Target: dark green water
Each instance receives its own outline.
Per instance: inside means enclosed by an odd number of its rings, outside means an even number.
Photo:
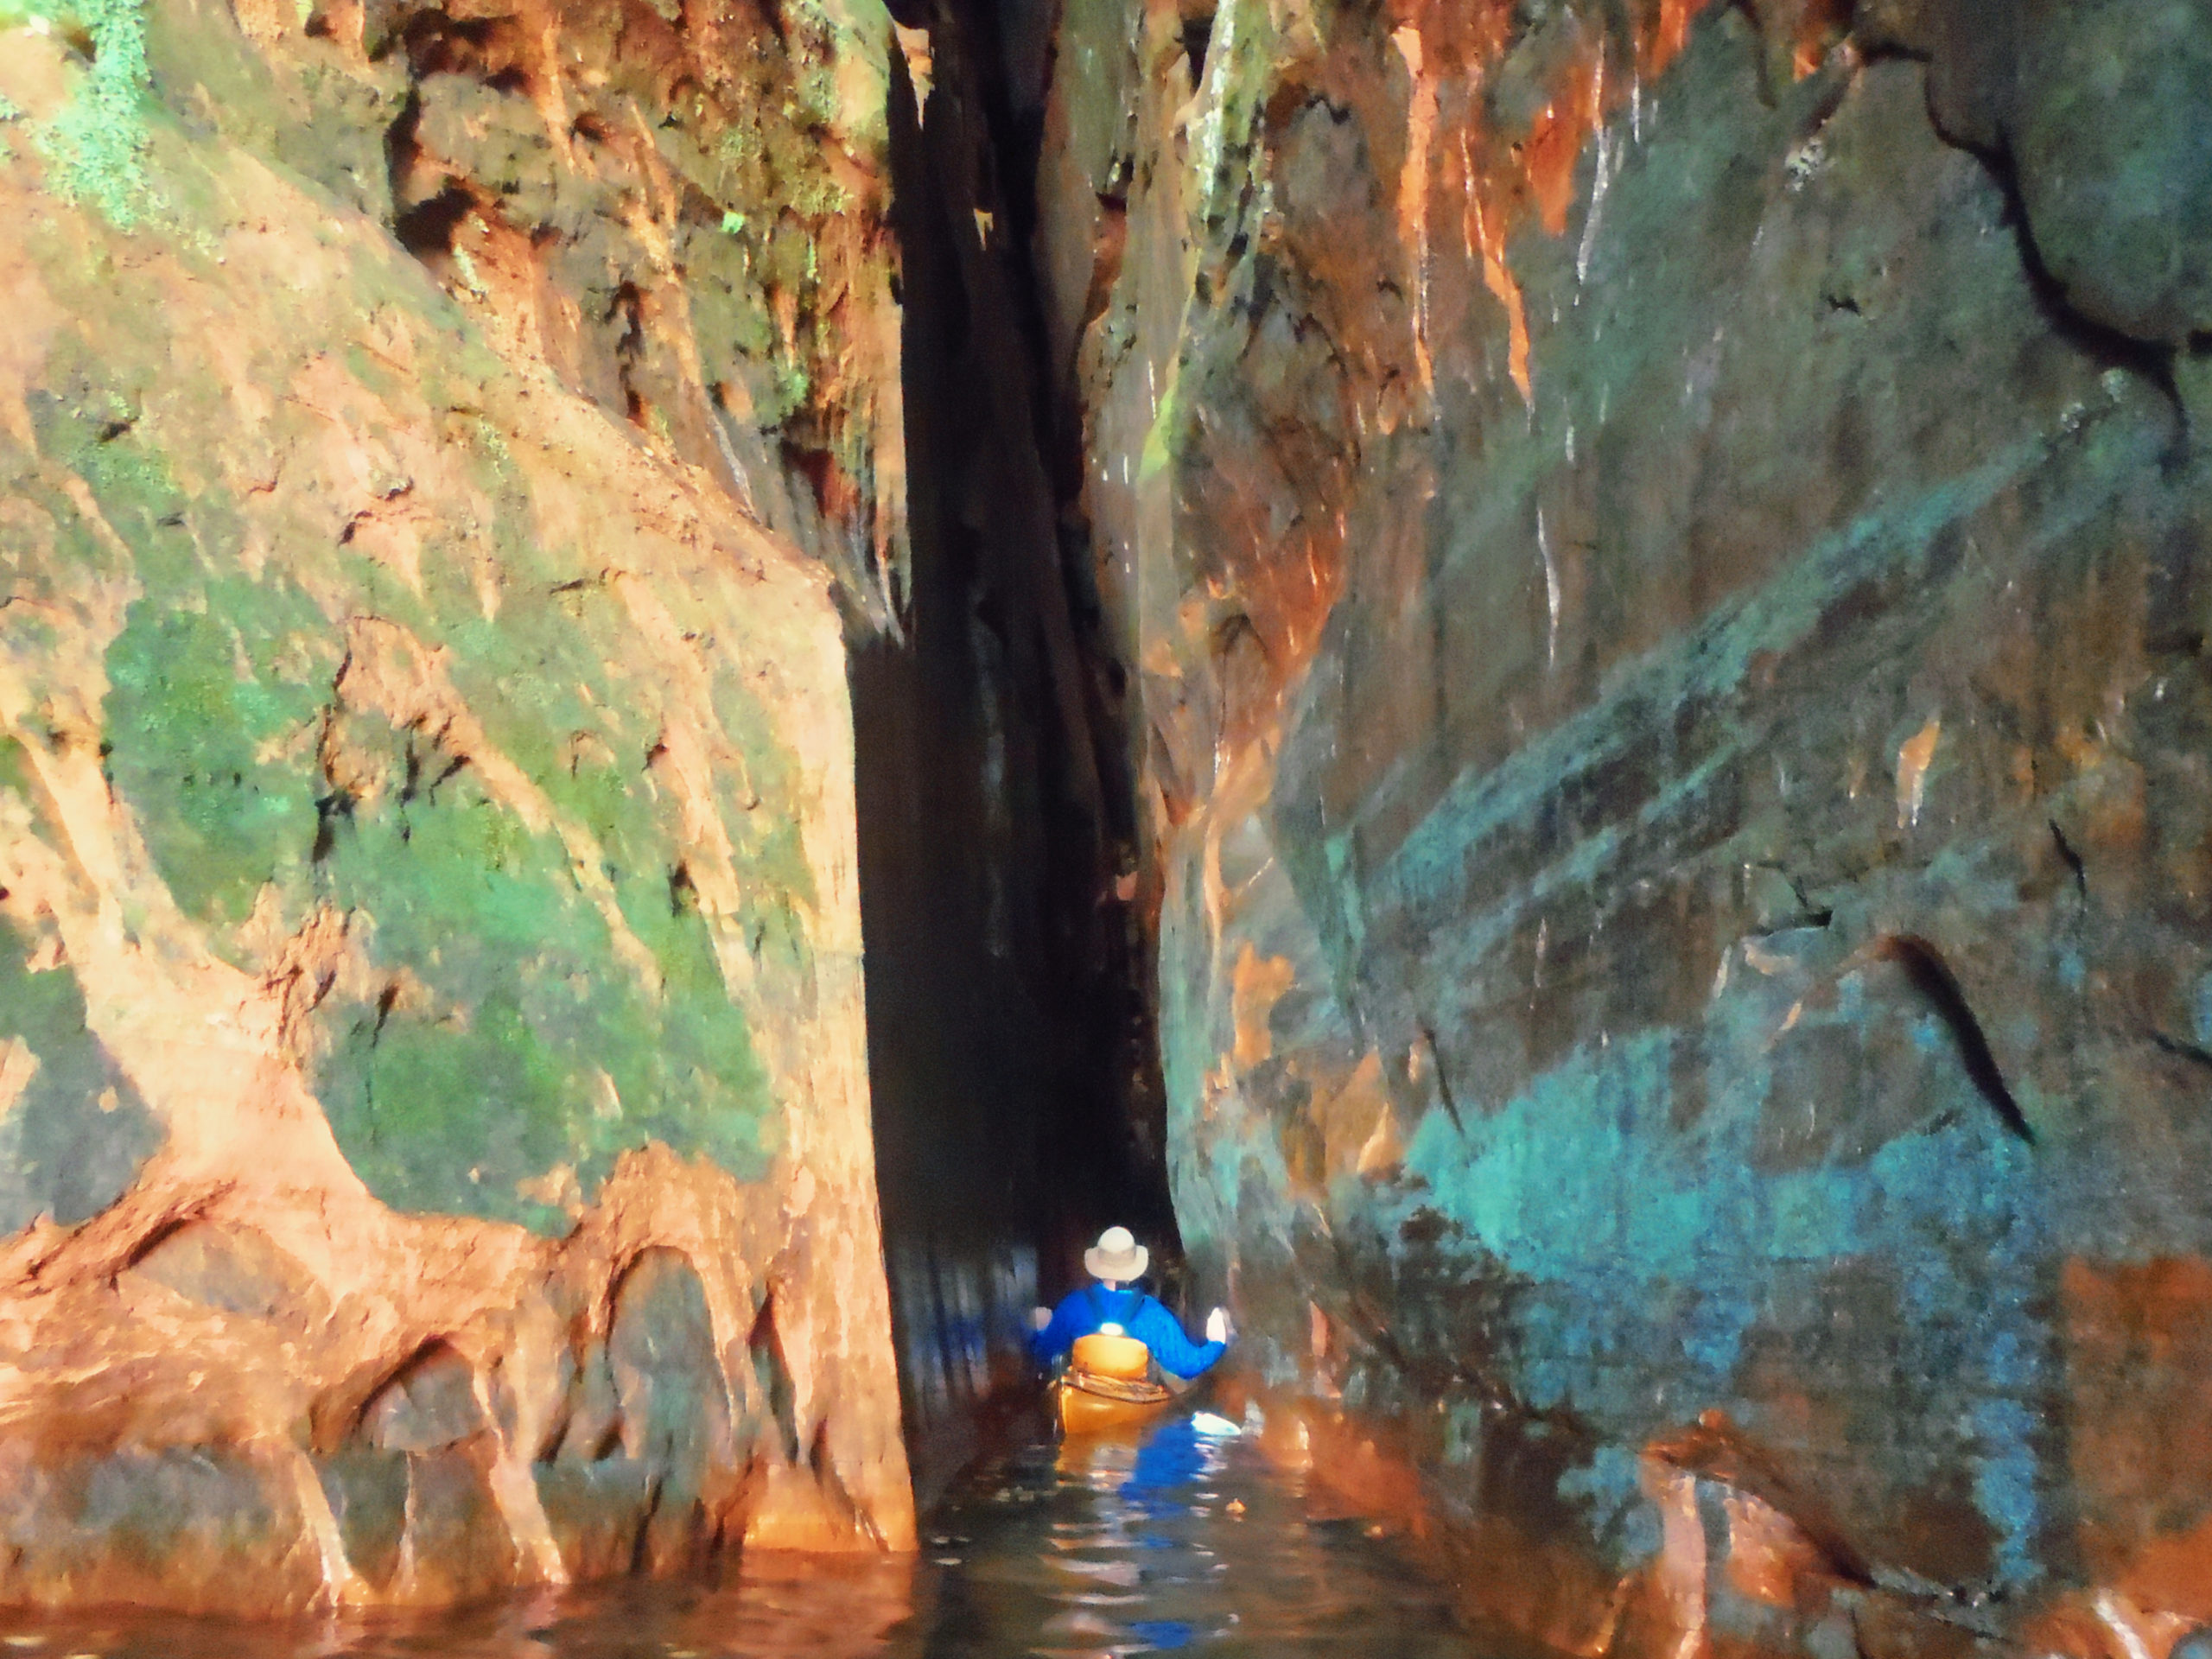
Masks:
[[[0,1659],[303,1659],[355,1656],[368,1659],[1076,1659],[1162,1652],[1295,1659],[1328,1656],[1478,1656],[1484,1651],[1456,1629],[1444,1592],[1355,1520],[1334,1518],[1245,1439],[1205,1435],[1185,1418],[1161,1425],[1143,1440],[1027,1447],[986,1471],[933,1519],[920,1557],[888,1560],[753,1555],[737,1563],[720,1584],[640,1583],[521,1598],[419,1621],[251,1628],[152,1618],[54,1624],[14,1618],[0,1627]]]

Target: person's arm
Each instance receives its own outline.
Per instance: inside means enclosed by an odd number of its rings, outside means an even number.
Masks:
[[[1133,1321],[1128,1333],[1144,1342],[1161,1367],[1176,1376],[1188,1379],[1202,1373],[1220,1359],[1227,1345],[1222,1342],[1192,1343],[1172,1313],[1155,1300],[1147,1296]]]
[[[1044,1327],[1031,1333],[1028,1345],[1033,1359],[1041,1365],[1051,1365],[1068,1351],[1076,1338],[1084,1333],[1080,1291],[1064,1299]]]

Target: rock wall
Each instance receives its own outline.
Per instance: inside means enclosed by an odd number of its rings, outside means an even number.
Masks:
[[[887,620],[905,580],[897,321],[882,227],[888,19],[833,4],[220,4],[206,0],[6,0],[0,33],[0,1599],[278,1611],[336,1604],[423,1603],[697,1559],[721,1543],[902,1548],[912,1540],[869,1141],[845,623]]]
[[[1059,20],[1036,234],[1053,371],[1082,416],[1093,575],[1129,675],[1179,1220],[1200,1268],[1235,1298],[1249,1363],[1311,1452],[1471,1543],[1462,1580],[1482,1612],[1576,1650],[1952,1651],[1982,1641],[2154,1659],[2212,1613],[2212,1395],[2203,1382],[2212,1318],[2212,942],[2208,606],[2212,13],[2204,4],[1641,0],[1338,6],[1312,0],[1069,0]]]

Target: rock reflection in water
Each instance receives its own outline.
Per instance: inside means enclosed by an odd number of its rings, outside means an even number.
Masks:
[[[1351,1518],[1333,1519],[1308,1500],[1300,1476],[1272,1467],[1247,1440],[1202,1433],[1188,1419],[1174,1419],[1142,1438],[1033,1446],[1017,1452],[941,1511],[918,1559],[747,1555],[717,1585],[633,1581],[413,1618],[256,1628],[151,1616],[64,1623],[14,1615],[0,1629],[9,1654],[33,1659],[1077,1659],[1173,1651],[1224,1656],[1467,1656],[1477,1651],[1453,1623],[1446,1596]]]

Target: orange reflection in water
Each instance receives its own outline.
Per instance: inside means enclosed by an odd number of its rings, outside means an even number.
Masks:
[[[755,1551],[744,1556],[715,1580],[626,1580],[560,1592],[546,1591],[457,1609],[260,1624],[115,1611],[100,1618],[60,1621],[10,1613],[0,1639],[13,1659],[903,1659],[922,1653],[916,1613],[923,1564],[914,1556],[814,1555]]]
[[[856,1558],[751,1554],[715,1582],[635,1582],[518,1598],[435,1615],[252,1627],[157,1616],[61,1623],[19,1615],[0,1624],[0,1658],[71,1659],[1077,1659],[1173,1652],[1264,1655],[1269,1659],[1443,1659],[1485,1653],[1454,1622],[1448,1595],[1357,1520],[1308,1500],[1304,1475],[1268,1459],[1255,1435],[1181,1415],[1140,1433],[1023,1447],[976,1478],[925,1525],[919,1556]]]

